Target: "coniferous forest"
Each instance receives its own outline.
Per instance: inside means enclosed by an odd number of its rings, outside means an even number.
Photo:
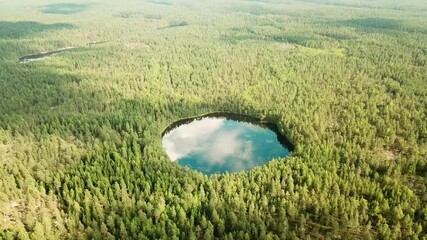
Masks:
[[[378,0],[250,0],[214,1],[178,0],[79,1],[27,0],[20,1],[2,0],[0,4],[0,239],[427,239],[427,2],[423,0],[396,1]],[[295,146],[292,154],[246,172],[206,175],[171,162],[162,146],[162,131],[177,120],[211,112],[231,112],[276,123],[280,131]],[[66,48],[66,50],[36,61],[20,62],[22,56]]]

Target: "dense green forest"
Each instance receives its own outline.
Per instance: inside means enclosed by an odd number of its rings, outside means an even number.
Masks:
[[[69,1],[4,1],[0,2],[0,239],[338,239],[427,239],[427,2],[423,0],[396,1],[378,0],[262,0],[203,1],[187,0]],[[274,122],[296,148],[290,157],[275,160],[247,172],[207,176],[171,162],[161,144],[162,131],[176,120],[218,111],[233,112]],[[18,60],[22,56],[66,47],[77,47],[40,60],[21,65]]]

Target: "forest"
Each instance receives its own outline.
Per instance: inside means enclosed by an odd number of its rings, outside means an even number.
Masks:
[[[2,0],[0,4],[0,239],[427,239],[427,2],[423,0],[393,1],[379,0],[268,0],[198,1],[194,0],[58,1]],[[178,120],[212,112],[227,112],[262,119],[276,124],[295,148],[289,157],[277,159],[246,172],[206,175],[171,162],[162,146],[162,131]],[[39,60],[23,64],[18,61],[23,56],[65,48],[70,49]]]

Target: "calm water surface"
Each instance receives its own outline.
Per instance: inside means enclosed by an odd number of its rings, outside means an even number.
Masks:
[[[204,118],[188,121],[184,124],[175,127],[168,131],[164,134],[162,143],[171,161],[178,161],[179,164],[196,170],[208,175],[216,173],[233,172],[238,172],[244,170],[248,170],[256,166],[262,165],[275,158],[281,158],[289,155],[289,150],[283,142],[279,141],[280,137],[273,130],[262,124],[258,125],[251,123],[229,119],[225,117],[204,117]]]

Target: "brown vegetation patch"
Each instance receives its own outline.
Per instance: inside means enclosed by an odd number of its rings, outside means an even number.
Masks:
[[[294,44],[286,43],[279,43],[278,46],[280,49],[285,50],[291,50],[295,48],[295,45]]]
[[[13,149],[12,144],[4,144],[0,143],[0,160],[5,161],[10,160],[15,152]]]
[[[151,48],[150,45],[143,43],[133,42],[131,43],[125,43],[124,46],[128,49],[136,49],[147,48]]]
[[[397,160],[397,157],[395,153],[390,150],[384,150],[383,153],[383,157],[384,155],[385,159],[395,161]]]

